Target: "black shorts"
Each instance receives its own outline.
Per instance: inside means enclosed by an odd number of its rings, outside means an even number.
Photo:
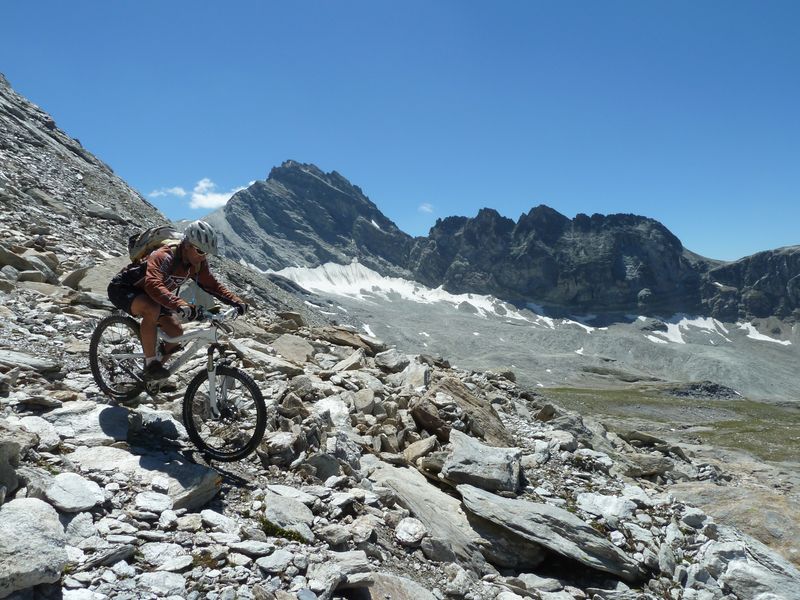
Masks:
[[[112,280],[107,289],[108,298],[114,306],[132,316],[134,316],[131,309],[132,302],[138,296],[146,293],[140,288]],[[173,314],[173,311],[161,306],[160,316]]]

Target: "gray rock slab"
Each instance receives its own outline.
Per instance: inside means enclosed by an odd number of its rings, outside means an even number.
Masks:
[[[441,393],[450,396],[459,407],[469,415],[472,433],[478,433],[489,444],[499,447],[511,447],[514,443],[513,438],[501,421],[488,400],[475,394],[458,379],[453,377],[445,377],[433,385],[423,398],[432,399]]]
[[[237,542],[230,544],[230,549],[235,552],[251,557],[260,557],[270,555],[275,550],[275,546],[271,543],[253,540],[246,540],[241,542]]]
[[[631,500],[614,496],[610,496],[592,493],[579,493],[576,499],[578,508],[593,515],[604,517],[630,518],[634,513],[636,509],[636,504]]]
[[[321,593],[322,597],[330,597],[334,590],[345,589],[364,586],[372,582],[370,571],[371,566],[364,551],[349,551],[345,552],[330,552],[325,555],[326,560],[322,563],[310,564],[306,574],[310,588]]]
[[[91,267],[85,275],[80,283],[80,289],[97,293],[105,293],[109,282],[114,275],[130,262],[129,258],[127,254],[106,260]]]
[[[155,477],[165,477],[169,487],[167,493],[174,501],[174,508],[199,509],[216,495],[221,484],[221,476],[215,471],[207,467],[191,463],[177,453],[149,453],[141,455],[134,455],[122,449],[100,446],[98,447],[80,447],[68,456],[72,463],[85,469],[113,473],[123,473],[129,476],[138,478],[143,484],[150,485]]]
[[[394,600],[437,600],[436,596],[416,582],[406,578],[386,573],[369,573],[364,583],[344,584],[340,589],[367,589],[371,598],[390,598]]]
[[[264,517],[271,523],[283,529],[297,533],[305,540],[310,543],[315,539],[310,527],[314,520],[314,516],[310,509],[298,500],[267,492],[263,501],[265,506],[264,511]]]
[[[3,349],[0,349],[0,364],[4,365],[10,368],[19,367],[26,369],[30,369],[43,374],[58,372],[61,370],[61,365],[53,361],[34,356],[21,352]]]
[[[173,500],[168,494],[152,491],[145,491],[137,494],[135,500],[135,506],[138,510],[160,514],[173,508]]]
[[[413,443],[406,447],[403,453],[404,457],[409,464],[415,465],[417,460],[430,453],[435,448],[437,440],[436,436],[430,436],[428,437]]]
[[[20,271],[35,269],[34,265],[27,259],[21,256],[16,254],[0,243],[0,266],[4,266],[9,265]]]
[[[159,542],[149,542],[141,545],[139,548],[143,560],[152,566],[159,567],[171,560],[182,557],[187,556],[187,552],[182,546],[173,543]]]
[[[38,270],[34,269],[32,270],[20,271],[17,276],[17,280],[20,282],[25,282],[46,283],[46,275]]]
[[[426,365],[415,362],[408,364],[402,371],[393,374],[387,377],[387,381],[393,385],[401,388],[417,390],[426,388],[430,380],[430,368]]]
[[[237,533],[239,530],[239,525],[232,519],[218,512],[208,509],[204,509],[200,514],[203,525],[212,530],[213,531],[229,533]]]
[[[721,526],[719,530],[719,541],[708,541],[697,553],[697,562],[715,578],[740,598],[758,598],[763,594],[765,598],[780,598],[784,600],[800,600],[800,572],[796,566],[762,543],[730,527]]]
[[[64,277],[61,281],[61,285],[67,287],[77,290],[79,289],[79,285],[92,267],[90,266],[84,266],[73,270]]]
[[[39,439],[37,448],[41,450],[48,451],[52,450],[58,446],[61,440],[54,426],[43,418],[36,416],[25,416],[20,419],[20,423],[26,430],[37,435]]]
[[[283,334],[271,343],[273,347],[283,358],[300,365],[307,363],[314,354],[314,348],[305,338],[291,334]]]
[[[365,354],[363,349],[358,349],[332,367],[331,371],[338,372],[353,370],[357,370],[363,368],[365,359]]]
[[[294,376],[303,374],[303,369],[293,363],[278,357],[270,355],[250,347],[238,340],[231,340],[230,344],[242,360],[246,366],[252,366],[263,369],[266,371],[275,371]]]
[[[445,479],[457,484],[469,484],[490,491],[515,491],[519,488],[521,451],[517,448],[498,448],[485,445],[468,435],[453,429],[450,434],[451,451],[444,463],[441,474]]]
[[[43,415],[43,418],[52,424],[61,437],[74,439],[77,443],[90,446],[110,445],[117,441],[123,441],[127,439],[128,431],[128,412],[125,408],[102,405],[89,401],[75,401]]]
[[[395,349],[391,349],[375,355],[375,361],[376,365],[383,370],[392,373],[396,373],[401,371],[407,367],[410,362],[409,357],[406,355],[402,354]]]
[[[297,500],[310,507],[316,502],[316,496],[303,491],[291,486],[276,484],[269,484],[266,489],[275,494]]]
[[[0,597],[4,597],[18,590],[22,590],[44,583],[52,583],[58,581],[67,562],[67,554],[65,548],[66,540],[64,532],[56,511],[45,502],[32,498],[14,499],[0,507],[0,579]]]
[[[98,535],[98,529],[95,527],[92,515],[86,511],[82,513],[60,515],[60,520],[64,527],[67,543],[73,546],[77,546],[82,542],[87,539]]]
[[[480,551],[479,536],[471,526],[458,500],[446,494],[427,482],[426,478],[417,470],[392,466],[370,455],[365,455],[362,459],[362,465],[368,473],[369,479],[375,483],[391,489],[397,495],[399,502],[424,524],[431,536],[448,541],[457,557],[466,563],[479,567],[485,563]]]
[[[591,568],[617,576],[626,581],[636,582],[644,579],[644,573],[639,564],[620,550],[588,524],[569,512],[549,505],[529,502],[524,500],[504,498],[469,485],[461,485],[457,488],[467,510],[476,515],[506,529],[510,536],[517,536],[541,545],[556,553],[573,559]]]
[[[184,597],[186,589],[186,581],[184,577],[178,574],[165,571],[153,571],[155,572],[144,573],[137,578],[137,589],[145,592],[149,592],[158,596],[175,596]]]
[[[86,511],[103,502],[105,498],[102,490],[98,484],[75,473],[60,473],[54,477],[52,485],[44,492],[48,502],[61,512],[76,513]]]
[[[284,572],[292,562],[294,556],[288,551],[283,549],[279,549],[269,556],[264,556],[256,560],[256,565],[264,572],[268,574],[275,574]]]
[[[36,445],[38,439],[36,435],[25,430],[4,420],[0,420],[0,486],[5,486],[7,492],[16,491],[18,484],[18,477],[15,470],[19,465],[20,455]]]

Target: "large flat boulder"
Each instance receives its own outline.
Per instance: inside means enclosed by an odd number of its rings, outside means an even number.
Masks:
[[[98,404],[90,401],[76,401],[69,403],[63,407],[44,414],[43,418],[54,426],[60,436],[74,439],[77,443],[88,446],[110,445],[117,441],[126,441],[128,434],[128,410],[124,408]]]
[[[75,466],[92,471],[102,471],[123,473],[148,485],[157,477],[166,479],[168,483],[167,494],[172,498],[175,509],[184,508],[191,510],[201,508],[215,496],[221,484],[221,476],[214,470],[204,466],[188,462],[185,458],[176,453],[149,453],[141,455],[135,455],[121,449],[104,446],[80,447],[67,456]]]
[[[43,501],[33,498],[14,499],[0,507],[0,597],[4,597],[18,590],[24,590],[40,584],[51,583],[58,581],[67,562],[67,554],[65,548],[66,538],[56,510]]]
[[[468,484],[490,491],[507,491],[514,492],[519,488],[521,452],[519,448],[498,448],[485,445],[468,435],[453,429],[450,434],[451,451],[444,463],[441,474],[447,480],[456,484]]]
[[[470,525],[459,501],[430,484],[420,472],[414,469],[395,467],[379,460],[371,455],[364,455],[361,460],[363,470],[368,471],[370,480],[382,486],[389,488],[396,494],[401,505],[411,511],[412,515],[422,522],[432,537],[450,544],[452,550],[461,561],[479,568],[484,562],[479,543],[480,537]]]
[[[637,582],[645,578],[645,574],[639,564],[620,550],[587,523],[565,510],[545,504],[535,503],[526,500],[505,498],[469,485],[461,485],[457,488],[468,511],[505,529],[509,538],[519,538],[537,543],[553,552],[577,561],[591,568],[614,575],[626,581]]]

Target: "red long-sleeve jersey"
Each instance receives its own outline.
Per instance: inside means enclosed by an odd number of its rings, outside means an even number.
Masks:
[[[244,302],[214,277],[209,268],[206,259],[201,264],[196,272],[190,263],[184,263],[180,258],[180,248],[164,246],[150,253],[144,264],[129,267],[122,273],[124,282],[140,288],[154,300],[169,310],[175,310],[189,304],[177,295],[180,287],[190,279],[194,280],[200,288],[225,303],[231,305]]]

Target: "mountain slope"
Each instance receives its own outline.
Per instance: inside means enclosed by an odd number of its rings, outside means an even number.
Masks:
[[[0,280],[15,282],[23,263],[13,256],[12,250],[29,247],[30,264],[41,266],[40,262],[50,260],[50,269],[45,263],[42,281],[55,285],[73,270],[80,268],[85,272],[71,284],[104,294],[106,285],[115,272],[126,264],[128,237],[143,228],[166,223],[165,216],[116,175],[112,169],[82,147],[80,143],[59,129],[51,116],[14,91],[7,80],[0,74],[0,204],[4,213],[0,227]],[[242,295],[261,307],[300,312],[312,323],[322,323],[326,320],[305,305],[305,293],[281,280],[277,286],[272,280],[221,257],[212,259],[216,272]],[[40,254],[53,253],[43,259]]]

